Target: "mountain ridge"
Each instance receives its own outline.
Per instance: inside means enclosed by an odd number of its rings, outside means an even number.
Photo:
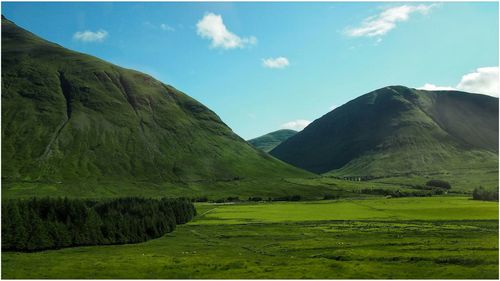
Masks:
[[[475,165],[486,159],[491,163],[498,162],[498,98],[456,91],[443,91],[435,92],[412,89],[402,86],[388,86],[363,95],[324,115],[313,122],[301,132],[285,141],[272,150],[270,154],[286,162],[316,173],[325,173],[335,171],[341,174],[376,175],[428,171],[442,164],[460,159],[465,160],[470,157],[476,161]],[[388,162],[391,158],[395,165]]]
[[[149,75],[117,66],[95,57],[72,51],[38,37],[2,17],[2,161],[2,178],[8,181],[38,181],[47,182],[100,180],[168,182],[290,176],[310,174],[282,162],[252,147],[230,129],[212,110],[178,90],[155,79]]]

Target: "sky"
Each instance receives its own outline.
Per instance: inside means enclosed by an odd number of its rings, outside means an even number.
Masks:
[[[219,115],[224,122],[243,138],[249,139],[283,128],[300,130],[312,121],[356,97],[385,86],[398,85],[432,90],[453,89],[498,96],[499,28],[498,2],[435,2],[377,2],[265,3],[231,2],[191,3],[76,2],[60,3],[2,2],[2,14],[20,26],[48,40],[73,50],[93,55],[118,65],[147,73],[200,101]]]

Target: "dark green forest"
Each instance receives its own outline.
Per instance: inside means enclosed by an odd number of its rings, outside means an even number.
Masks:
[[[75,246],[135,243],[159,237],[174,230],[177,224],[183,224],[191,220],[196,214],[196,210],[191,202],[185,199],[150,199],[129,197],[131,198],[120,198],[101,201],[63,198],[35,198],[27,200],[7,200],[2,203],[2,250],[15,251],[34,251]]]

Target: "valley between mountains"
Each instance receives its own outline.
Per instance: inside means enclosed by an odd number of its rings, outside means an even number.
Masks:
[[[15,279],[130,278],[153,279],[209,278],[222,279],[369,278],[498,279],[498,98],[459,91],[425,91],[398,85],[376,89],[327,112],[301,131],[281,130],[246,141],[232,131],[215,112],[186,94],[146,74],[112,64],[95,57],[70,50],[41,38],[2,16],[2,278]]]

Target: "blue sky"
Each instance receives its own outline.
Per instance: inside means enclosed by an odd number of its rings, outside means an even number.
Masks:
[[[188,94],[211,108],[239,135],[248,139],[282,128],[300,128],[353,98],[381,87],[393,85],[442,89],[453,88],[498,96],[498,66],[499,56],[498,3],[415,3],[411,2],[329,3],[100,3],[16,3],[2,2],[2,14],[19,25],[44,38],[68,48],[93,55],[124,67],[140,70]]]

